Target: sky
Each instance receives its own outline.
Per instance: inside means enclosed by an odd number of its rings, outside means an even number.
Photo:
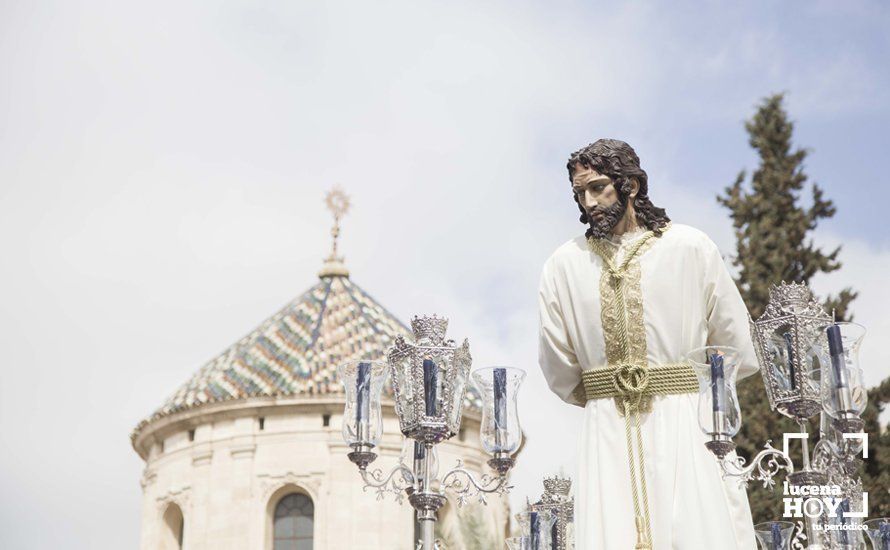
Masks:
[[[731,223],[714,198],[742,171],[757,168],[743,125],[764,96],[784,91],[797,145],[810,151],[804,170],[837,205],[837,216],[820,224],[813,238],[828,249],[841,243],[843,268],[812,283],[819,294],[851,286],[860,292],[852,312],[869,330],[861,354],[868,384],[890,376],[890,353],[879,345],[888,333],[890,238],[883,215],[890,193],[880,160],[890,145],[889,7],[883,2],[680,2],[195,2],[0,2],[0,340],[5,358],[0,365],[0,548],[121,549],[138,545],[142,462],[129,445],[128,432],[201,365],[312,285],[330,245],[330,217],[323,205],[324,193],[337,183],[352,197],[353,208],[343,223],[341,247],[353,280],[403,320],[432,311],[451,318],[451,336],[470,339],[476,367],[502,363],[527,370],[520,412],[528,442],[514,473],[514,502],[540,495],[542,476],[573,465],[580,412],[550,394],[537,366],[536,291],[541,264],[558,245],[582,232],[564,168],[569,153],[602,136],[631,142],[649,175],[651,197],[675,220],[707,231],[729,260],[734,249]]]

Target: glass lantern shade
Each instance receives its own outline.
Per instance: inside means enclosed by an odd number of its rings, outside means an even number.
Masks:
[[[410,438],[435,444],[452,437],[459,431],[462,407],[471,361],[468,341],[457,347],[451,339],[445,340],[448,319],[431,316],[413,318],[414,342],[410,342],[400,335],[388,353],[388,361],[393,380],[393,390],[396,402],[396,410],[402,433]]]
[[[378,445],[382,434],[381,394],[389,373],[386,363],[378,361],[351,361],[339,366],[337,372],[346,392],[346,402],[343,419],[342,430],[344,441],[351,447],[367,446],[374,447]]]
[[[787,394],[796,392],[802,395],[818,395],[820,384],[820,371],[818,362],[814,363],[815,348],[814,344],[819,341],[821,331],[816,331],[806,334],[797,334],[792,325],[788,324],[780,324],[769,335],[767,342],[767,354],[769,360],[766,366],[770,369],[771,379],[775,382],[775,387],[779,392]],[[798,354],[795,349],[804,349],[809,350],[804,354]],[[802,341],[800,345],[795,342],[795,336]]]
[[[515,515],[519,523],[522,537],[528,539],[528,546],[529,550],[555,550],[552,545],[552,541],[551,532],[556,519],[549,511],[525,511]]]
[[[867,403],[867,394],[863,380],[863,372],[859,365],[859,350],[865,334],[865,328],[855,323],[836,323],[825,329],[828,335],[823,345],[818,347],[822,383],[821,384],[823,408],[833,419],[844,419],[854,416],[858,417],[864,410]]]
[[[759,523],[754,526],[756,536],[760,545],[761,550],[789,550],[794,528],[794,524],[790,522],[778,521]]]
[[[875,550],[890,550],[890,518],[876,518],[865,522],[866,532],[871,542],[872,546]]]
[[[467,386],[469,370],[469,362],[467,362],[466,372],[462,375],[454,376],[451,381],[450,399],[448,405],[446,421],[447,425],[457,427],[453,432],[457,433],[461,422],[461,416],[462,408]]]
[[[764,313],[757,321],[751,321],[751,335],[764,383],[766,393],[772,409],[799,422],[818,414],[821,409],[820,377],[819,366],[814,351],[825,338],[824,328],[832,322],[805,284],[782,284],[770,288],[770,298]]]
[[[477,370],[471,374],[476,387],[482,396],[482,416],[480,430],[481,443],[484,450],[490,454],[501,453],[514,454],[521,444],[522,436],[518,413],[517,398],[519,388],[525,376],[525,372],[517,368],[503,367],[491,367]]]
[[[738,360],[738,353],[735,348],[723,346],[708,346],[691,351],[687,357],[698,377],[699,387],[698,418],[700,427],[705,434],[713,438],[718,437],[731,438],[737,434],[741,426],[741,414],[736,389],[736,383]]]

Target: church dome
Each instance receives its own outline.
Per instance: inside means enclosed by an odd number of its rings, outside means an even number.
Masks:
[[[320,281],[202,367],[151,415],[139,423],[130,436],[134,443],[146,425],[162,418],[209,404],[258,398],[270,398],[343,396],[343,388],[336,374],[336,368],[345,362],[360,360],[382,360],[397,336],[413,337],[409,328],[351,280],[342,259],[336,255],[336,246],[319,274]],[[464,408],[471,414],[480,410],[482,400],[471,386],[467,391]],[[392,397],[391,387],[388,382],[385,392]],[[335,244],[339,231],[339,223],[334,230]]]
[[[245,336],[202,367],[137,428],[137,432],[147,423],[174,413],[206,404],[257,397],[266,397],[342,395],[343,388],[336,375],[336,367],[346,361],[382,359],[397,335],[410,336],[410,330],[346,276],[326,276],[302,295],[288,304]]]

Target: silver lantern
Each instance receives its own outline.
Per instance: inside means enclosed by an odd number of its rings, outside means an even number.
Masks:
[[[825,329],[832,321],[804,284],[783,283],[770,289],[770,301],[763,315],[756,321],[751,320],[751,333],[767,396],[772,409],[801,423],[822,411],[820,378],[821,374],[817,357],[821,350],[821,341],[825,336]]]
[[[411,324],[415,342],[407,342],[403,336],[398,336],[388,355],[396,408],[402,434],[415,440],[434,444],[450,438],[458,433],[461,420],[461,411],[471,364],[469,344],[466,338],[461,346],[456,346],[454,341],[445,338],[448,320],[434,316],[414,317]]]

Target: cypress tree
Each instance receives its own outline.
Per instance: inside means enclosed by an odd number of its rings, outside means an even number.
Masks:
[[[808,185],[803,163],[809,152],[792,146],[793,125],[784,109],[782,93],[764,98],[752,119],[745,123],[750,145],[759,154],[759,165],[747,183],[744,169],[717,200],[730,211],[736,237],[736,253],[732,262],[738,269],[736,282],[752,317],[757,320],[768,303],[770,287],[783,281],[809,284],[814,275],[836,271],[842,266],[838,259],[840,247],[827,252],[816,246],[811,237],[820,220],[832,217],[836,210],[831,200],[825,198],[823,190],[816,184]],[[761,376],[754,376],[740,382],[738,388],[743,420],[742,428],[735,440],[739,454],[750,460],[770,438],[778,447],[784,432],[798,431],[797,425],[770,409]],[[887,490],[890,465],[887,432],[878,438],[878,410],[890,397],[890,382],[886,381],[870,392],[869,413],[865,415],[866,429],[870,435],[870,454],[863,473],[863,481],[869,493],[871,516],[890,507]],[[783,511],[781,494],[752,485],[749,498],[755,523],[781,518]],[[837,295],[828,297],[824,304],[827,312],[833,312],[838,320],[851,320],[849,307],[857,293],[847,287]],[[802,205],[802,195],[808,187],[811,194],[810,206]],[[818,419],[811,423],[811,435],[818,432]],[[799,455],[794,462],[800,466]]]
[[[768,301],[770,287],[782,281],[808,284],[815,274],[832,272],[842,267],[837,258],[841,248],[826,253],[815,245],[809,235],[817,226],[819,220],[832,217],[837,212],[832,202],[824,197],[824,191],[816,184],[812,184],[812,204],[807,209],[798,203],[808,179],[802,168],[808,151],[802,149],[790,150],[793,127],[783,107],[783,94],[778,94],[765,98],[754,117],[745,123],[750,145],[759,153],[760,165],[752,176],[749,189],[745,184],[746,172],[741,170],[732,186],[717,201],[730,210],[736,235],[737,247],[734,263],[739,269],[737,283],[751,314],[755,319],[761,315]],[[835,297],[830,297],[825,304],[828,311],[834,310],[838,320],[847,319],[847,308],[856,295],[849,287]]]

